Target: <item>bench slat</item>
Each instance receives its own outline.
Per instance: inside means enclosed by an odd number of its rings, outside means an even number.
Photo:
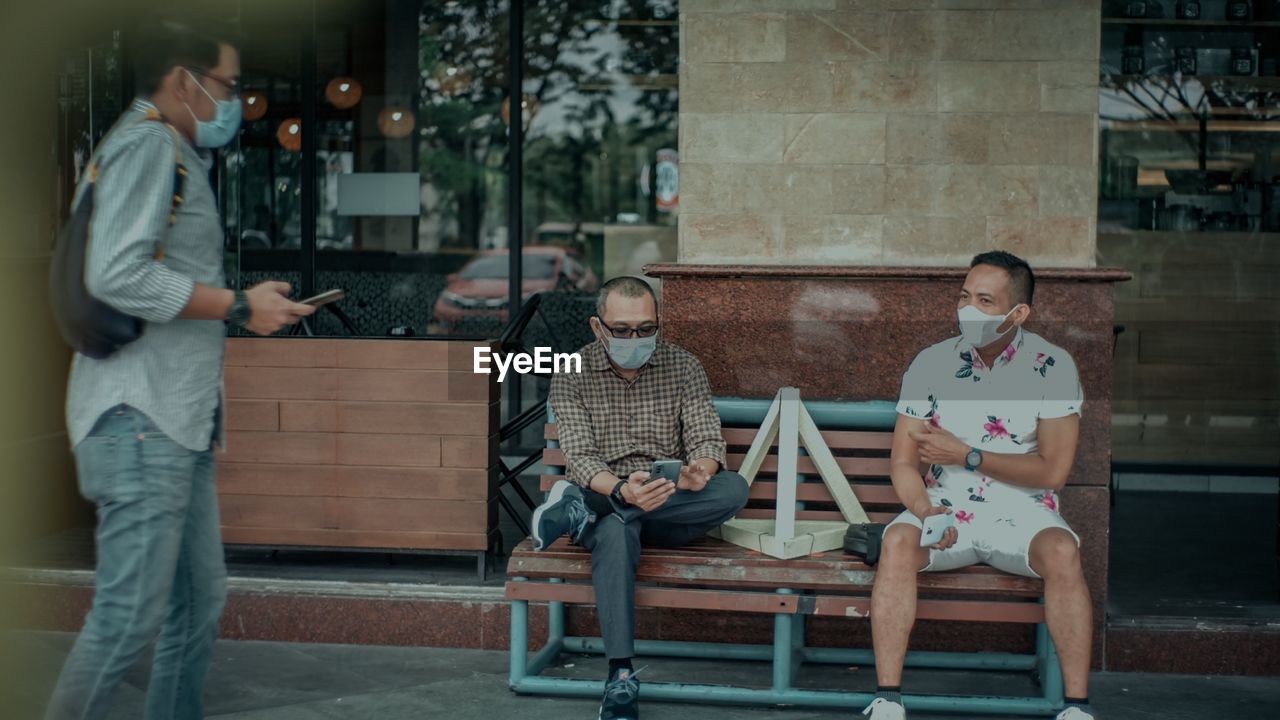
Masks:
[[[788,587],[797,589],[853,591],[870,590],[875,572],[855,557],[839,551],[789,560],[781,560],[707,537],[680,548],[671,549],[646,547],[642,553],[637,575],[637,581],[701,586],[754,587],[769,589]],[[1002,573],[988,566],[975,566],[958,571],[922,574],[918,581],[921,593],[958,593],[1039,597],[1044,589],[1041,580]],[[569,580],[588,580],[591,576],[590,552],[561,540],[543,552],[532,552],[530,541],[526,540],[512,551],[507,575],[540,578],[560,577]]]
[[[648,587],[642,587],[635,590],[637,606],[729,611],[774,614],[779,613],[798,614],[799,597],[757,592],[738,592],[727,590],[706,590]],[[595,604],[594,590],[590,585],[566,583],[508,582],[506,586],[506,598],[514,600],[547,601],[554,600],[578,604]]]
[[[795,514],[796,520],[828,521],[839,522],[844,520],[843,516],[839,511],[833,510],[829,511],[821,510],[797,510]],[[772,519],[776,517],[776,511],[771,508],[754,508],[748,507],[740,511],[736,517],[743,519]],[[867,512],[868,520],[875,523],[888,523],[898,516],[899,512]]]
[[[636,606],[778,614],[809,614],[823,616],[868,618],[870,614],[870,597],[819,594],[811,607],[803,607],[799,596],[770,593],[657,587],[641,587],[636,590]],[[1044,621],[1043,606],[1035,602],[1002,600],[998,601],[920,599],[917,604],[917,619],[1034,624]],[[593,605],[596,599],[591,585],[572,583],[521,582],[514,581],[506,584],[506,596],[508,600],[555,601],[576,604]]]

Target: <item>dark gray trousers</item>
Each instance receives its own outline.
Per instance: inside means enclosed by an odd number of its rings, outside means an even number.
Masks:
[[[701,492],[679,490],[662,506],[648,513],[632,508],[600,517],[584,534],[579,543],[592,553],[593,584],[606,655],[610,659],[634,657],[635,579],[642,546],[678,547],[700,537],[735,516],[747,502],[748,488],[746,481],[737,473],[723,470],[711,478]]]

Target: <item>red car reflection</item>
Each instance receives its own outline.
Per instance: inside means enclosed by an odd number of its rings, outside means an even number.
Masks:
[[[448,277],[448,284],[435,303],[430,331],[446,335],[467,318],[490,317],[506,321],[508,317],[509,271],[509,251],[505,249],[480,252],[460,270]],[[522,301],[539,292],[552,291],[593,292],[598,289],[598,280],[577,254],[563,247],[547,246],[528,246],[523,249],[522,288]]]

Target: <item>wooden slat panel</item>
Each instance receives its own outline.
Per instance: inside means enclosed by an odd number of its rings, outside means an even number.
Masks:
[[[347,433],[335,435],[336,449],[336,459],[334,464],[361,466],[373,465],[415,467],[438,467],[441,463],[441,438],[436,436],[414,435],[368,435]]]
[[[312,367],[330,368],[336,367],[338,346],[342,341],[308,338],[228,338],[224,363],[228,366],[247,367],[285,367],[289,368]]]
[[[697,590],[666,588],[642,587],[635,590],[636,604],[641,607],[675,608],[775,614],[780,613],[797,614],[799,597],[757,592],[739,592],[720,590]],[[506,586],[506,597],[511,600],[545,601],[554,600],[577,604],[595,605],[595,595],[590,585],[562,583],[556,584],[536,582],[508,582]]]
[[[642,550],[637,579],[642,582],[648,582],[731,587],[735,586],[850,591],[870,590],[875,571],[853,556],[838,551],[789,560],[779,560],[738,546],[707,538],[677,549],[647,548]],[[918,580],[921,593],[957,593],[1007,595],[1037,597],[1044,591],[1041,580],[1007,574],[986,566],[973,566],[959,571],[921,574]],[[507,575],[543,578],[558,577],[570,580],[588,580],[591,576],[590,552],[561,540],[543,552],[534,553],[527,539],[512,552]]]
[[[338,368],[370,369],[450,370],[465,371],[473,369],[474,346],[482,346],[495,349],[498,344],[484,341],[416,340],[344,340],[338,347]]]
[[[225,421],[226,429],[230,431],[260,431],[273,432],[279,430],[279,403],[271,400],[227,400],[225,407]]]
[[[892,486],[888,485],[850,484],[860,502],[865,505],[891,505],[900,506],[899,500]],[[797,484],[797,499],[801,501],[831,503],[833,499],[825,484],[812,482]],[[777,486],[775,482],[757,480],[751,484],[750,499],[755,500],[776,500]]]
[[[254,495],[236,495],[223,493],[218,495],[223,526],[294,529],[298,530],[315,529],[328,529],[335,530],[340,528],[337,512],[339,501],[330,497],[277,497]]]
[[[892,431],[846,431],[824,430],[821,434],[828,447],[834,451],[845,450],[890,450],[892,442]],[[749,446],[758,430],[750,428],[723,428],[722,434],[727,444],[734,446]]]
[[[311,529],[223,527],[222,531],[224,543],[231,545],[297,546],[318,547],[405,550],[454,550],[483,551],[488,548],[488,535],[481,530],[467,533],[413,532],[389,531],[355,531]]]
[[[442,457],[441,465],[447,467],[480,468],[496,467],[498,460],[498,445],[497,436],[479,437],[445,436],[441,438]]]
[[[336,432],[343,433],[457,435],[484,436],[489,433],[491,409],[489,404],[364,402],[320,402],[286,401],[281,403],[281,428],[286,431]]]
[[[463,533],[492,526],[490,516],[496,508],[496,501],[458,501],[431,499],[344,498],[339,502],[336,515],[339,529],[356,531],[392,528],[407,532],[432,532]]]
[[[861,458],[837,457],[836,460],[842,472],[848,477],[864,477],[887,478],[890,473],[890,458]],[[818,471],[811,458],[804,456],[797,458],[797,471],[801,474],[817,475]],[[778,469],[777,454],[771,454],[761,463],[760,472],[769,473],[776,473]],[[745,454],[729,453],[726,456],[726,464],[732,468],[741,467]]]
[[[338,399],[348,401],[408,402],[450,403],[463,402],[489,403],[495,399],[497,384],[492,377],[468,371],[345,369],[338,371]]]
[[[441,499],[486,501],[491,495],[491,486],[495,481],[495,474],[487,469],[447,468],[411,468],[356,466],[306,466],[279,464],[220,463],[218,470],[219,491],[228,494],[255,495]]]
[[[227,453],[218,457],[220,461],[228,462],[301,464],[306,465],[330,465],[336,462],[336,440],[334,435],[311,433],[290,433],[276,432],[272,433],[227,431]]]
[[[326,368],[292,368],[227,366],[224,370],[226,394],[230,399],[273,399],[332,400],[337,398],[337,374],[335,370]]]
[[[223,493],[218,496],[225,526],[294,529],[323,529],[356,531],[393,529],[404,532],[429,532],[466,533],[475,529],[488,527],[493,502],[402,499],[307,497],[292,496],[238,495]]]
[[[280,403],[280,416],[281,430],[289,432],[313,432],[336,433],[339,425],[337,404],[333,402],[308,402],[287,401]]]

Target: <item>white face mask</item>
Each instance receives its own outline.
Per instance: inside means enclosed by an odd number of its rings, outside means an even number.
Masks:
[[[961,334],[966,343],[976,348],[984,348],[993,343],[1001,336],[1000,327],[1020,305],[1016,306],[1003,316],[986,314],[973,305],[967,305],[958,311],[958,321]]]
[[[638,369],[644,366],[650,359],[656,349],[657,335],[644,338],[615,338],[611,337],[607,338],[606,352],[619,367],[626,369]]]

